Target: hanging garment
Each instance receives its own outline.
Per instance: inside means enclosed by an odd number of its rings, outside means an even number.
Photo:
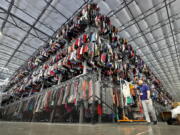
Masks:
[[[104,105],[103,106],[103,113],[111,115],[109,114],[112,114],[112,110],[111,110],[113,107],[113,89],[109,87],[108,87],[104,89],[105,91],[105,97],[104,95],[105,99],[103,99],[104,103],[105,101],[107,105],[108,103],[108,106]],[[112,108],[109,108],[110,107]]]
[[[72,112],[73,108],[70,104],[65,104],[64,106],[65,110],[69,113]]]
[[[83,99],[85,99],[86,100],[88,96],[88,89],[89,85],[87,80],[84,80],[82,84],[83,95]]]
[[[94,43],[89,43],[89,50],[88,54],[89,52],[89,57],[91,57],[91,60],[94,56],[95,47]]]
[[[114,97],[115,99],[115,103],[118,108],[120,105],[120,101],[121,103],[120,98],[120,90],[116,88],[113,88],[113,91],[115,96]],[[113,102],[114,102],[114,101],[113,100]]]
[[[49,104],[50,108],[54,107],[56,100],[56,96],[58,91],[57,90],[53,90],[51,94],[50,104],[49,102]]]
[[[83,34],[83,42],[86,43],[88,39],[88,35],[87,34]]]
[[[73,96],[74,102],[74,104],[77,105],[77,101],[79,101],[78,90],[79,81],[75,81],[74,84],[74,89],[73,87],[74,93],[73,91],[74,94],[74,98]]]
[[[103,112],[103,111],[102,107],[99,103],[97,107],[97,112],[99,116],[102,116]]]
[[[74,82],[71,82],[71,86],[69,94],[68,103],[73,103],[74,101],[74,93],[75,95],[74,90]]]
[[[101,56],[101,60],[102,64],[105,64],[107,59],[107,57],[106,53],[102,53]]]
[[[48,112],[50,108],[48,107],[50,107],[50,103],[52,94],[52,90],[51,90],[47,92],[47,97],[45,99],[44,110]]]
[[[83,78],[80,78],[78,88],[78,99],[81,99],[79,100],[83,99],[83,91],[82,86],[83,82]]]
[[[37,101],[37,106],[35,110],[35,112],[40,112],[42,107],[41,106],[43,102],[42,103],[43,99],[43,97],[44,96],[40,95],[38,100]]]
[[[129,83],[130,82],[124,81],[125,82],[121,85],[123,85],[122,88],[123,95],[125,99],[125,106],[126,106],[133,103],[132,97],[130,92]]]
[[[57,99],[57,105],[60,106],[62,104],[65,91],[65,88],[63,86],[61,89],[60,87],[59,94],[58,93],[59,97]]]
[[[92,103],[93,101],[93,96],[92,98],[93,94],[93,80],[90,80],[89,83],[89,96],[88,94],[89,103]]]
[[[100,92],[101,86],[100,85],[100,81],[96,81],[95,84],[95,95],[100,98]]]
[[[35,98],[33,98],[29,101],[31,102],[28,104],[28,111],[33,111],[35,104],[35,100],[36,102]]]
[[[130,92],[132,96],[136,96],[135,89],[134,85],[133,84],[129,84]]]
[[[92,42],[96,42],[98,38],[98,34],[96,32],[92,34],[90,40]]]
[[[68,103],[69,93],[70,95],[71,84],[69,82],[66,86],[65,90],[65,94],[63,98],[62,104],[64,104]]]

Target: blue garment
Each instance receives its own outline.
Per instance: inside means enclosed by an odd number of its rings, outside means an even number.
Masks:
[[[143,85],[139,87],[140,93],[143,95],[140,96],[141,100],[147,100],[147,93],[150,89],[149,88],[146,84],[143,84]]]
[[[92,33],[94,34],[90,35],[90,40],[91,42],[95,42],[96,40],[96,33]]]
[[[152,93],[152,99],[155,100],[158,98],[158,93],[155,89]]]

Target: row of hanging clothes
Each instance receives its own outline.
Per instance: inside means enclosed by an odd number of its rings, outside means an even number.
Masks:
[[[82,103],[84,110],[84,122],[88,122],[92,119],[93,109],[92,110],[93,105],[91,104],[95,103],[95,106],[94,113],[97,118],[100,115],[104,115],[109,117],[105,117],[103,118],[108,118],[112,120],[113,112],[112,107],[113,109],[113,93],[112,89],[107,90],[105,93],[104,100],[108,106],[104,106],[103,109],[100,104],[101,96],[101,85],[100,81],[97,80],[97,75],[95,74],[85,74],[87,75],[82,75],[74,79],[72,79],[57,87],[53,87],[48,89],[47,91],[40,94],[34,96],[30,98],[24,99],[20,102],[14,103],[13,106],[6,107],[4,110],[4,118],[9,118],[9,116],[13,117],[14,119],[16,116],[16,120],[26,121],[49,121],[50,117],[51,114],[53,110],[56,110],[54,116],[54,121],[63,122],[79,122],[79,108]],[[64,116],[65,118],[62,117]]]
[[[132,82],[134,81],[129,82],[125,80],[114,81],[113,78],[109,79],[109,78],[103,76],[101,81],[102,85],[102,92],[101,99],[106,103],[112,103],[110,104],[109,104],[114,111],[114,119],[117,120],[121,120],[124,114],[130,118],[136,120],[144,119],[143,118],[143,110],[141,102],[139,98],[139,92],[136,87],[137,87],[136,83]],[[106,91],[107,91],[110,90],[111,92],[112,98],[108,99],[107,98],[105,95],[106,95]],[[102,105],[105,106],[105,104]]]
[[[139,94],[137,89],[137,85],[133,82],[129,82],[125,80],[121,81],[122,89],[116,80],[113,83],[113,78],[110,82],[108,79],[110,76],[103,75],[101,79],[97,81],[97,77],[92,79],[92,73],[89,77],[85,78],[83,76],[79,76],[76,80],[75,78],[60,85],[59,88],[54,87],[47,89],[44,93],[30,99],[30,100],[23,102],[17,106],[22,109],[16,109],[16,111],[11,111],[13,108],[10,107],[10,113],[5,112],[5,114],[13,117],[18,116],[18,118],[22,117],[22,121],[23,120],[31,121],[32,119],[36,121],[49,121],[51,113],[54,109],[58,112],[54,114],[55,120],[57,122],[79,122],[79,108],[82,103],[84,107],[84,119],[88,122],[92,119],[92,111],[93,95],[95,104],[96,112],[96,117],[101,116],[104,121],[109,121],[113,119],[119,120],[122,116],[122,112],[124,109],[127,117],[134,119],[142,119],[143,115],[143,111],[141,102],[139,99]],[[18,115],[20,111],[24,115]],[[33,118],[33,116],[34,115],[37,117]],[[15,107],[16,105],[12,105]],[[30,114],[27,112],[31,112]],[[66,113],[66,117],[64,116]]]

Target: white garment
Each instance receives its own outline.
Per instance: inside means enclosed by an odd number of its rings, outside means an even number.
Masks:
[[[122,91],[124,96],[126,97],[130,96],[130,91],[129,84],[126,80],[122,87]]]
[[[122,91],[125,98],[127,97],[131,97],[130,89],[129,84],[129,82],[125,81],[125,83],[123,85]]]
[[[180,115],[180,106],[177,106],[177,107],[171,110],[172,114],[172,118],[176,118],[179,113]]]
[[[95,95],[100,98],[100,88],[101,90],[100,86],[100,83],[101,82],[97,81],[95,83]]]
[[[130,84],[130,83],[126,81],[125,82],[122,87],[123,87],[122,90],[123,95],[125,99],[125,101],[124,105],[126,106],[133,103],[133,99],[130,91],[130,86],[129,88]]]
[[[2,103],[2,99],[3,95],[2,97],[2,92],[0,92],[0,108]]]

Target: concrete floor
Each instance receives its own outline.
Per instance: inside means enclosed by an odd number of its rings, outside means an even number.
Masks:
[[[171,134],[176,135],[180,135],[180,126],[169,126],[164,123],[161,123],[155,126],[154,125],[150,126],[146,125],[141,125],[117,124],[98,124],[94,125],[84,124],[60,124],[40,123],[33,123],[13,122],[0,122],[0,135],[169,135]]]

